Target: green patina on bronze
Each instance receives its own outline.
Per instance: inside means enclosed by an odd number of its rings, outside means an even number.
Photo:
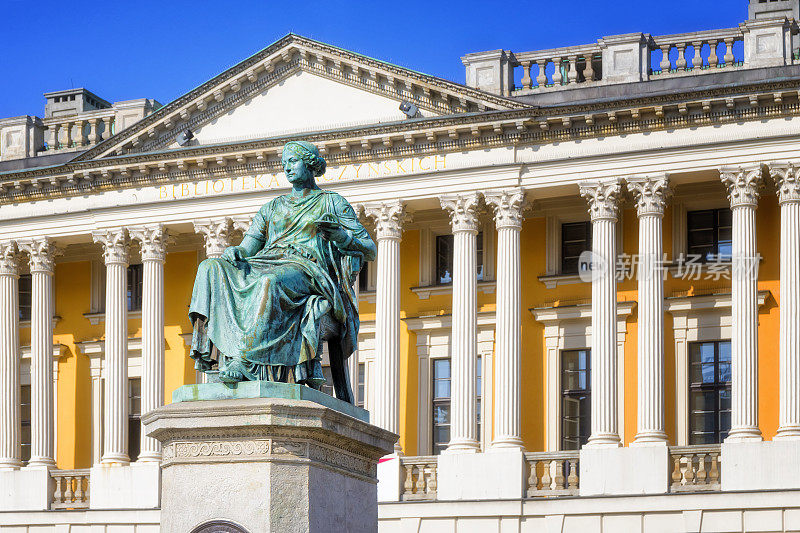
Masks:
[[[220,381],[231,383],[252,380],[291,381],[318,389],[324,382],[321,363],[322,344],[327,339],[337,398],[353,403],[344,361],[356,350],[359,322],[352,285],[364,263],[375,259],[376,246],[348,202],[337,193],[321,190],[313,179],[325,172],[325,162],[313,144],[293,140],[284,147],[282,160],[286,176],[292,185],[292,191],[265,204],[254,217],[240,245],[227,248],[220,258],[205,259],[198,267],[189,313],[194,329],[190,355],[196,362],[196,368],[205,372],[218,368]]]

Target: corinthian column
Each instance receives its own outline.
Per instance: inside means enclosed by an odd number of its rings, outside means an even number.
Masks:
[[[167,237],[165,229],[160,224],[130,230],[130,236],[140,242],[143,267],[142,336],[142,357],[143,363],[141,401],[143,415],[163,405],[164,397],[164,274],[165,248]],[[157,462],[161,460],[161,446],[158,440],[148,436],[141,430],[141,449],[138,462]]]
[[[639,223],[638,304],[639,313],[638,342],[638,390],[637,431],[634,444],[666,444],[664,393],[664,318],[663,301],[664,287],[661,263],[663,259],[662,222],[666,201],[670,191],[667,176],[644,178],[629,178],[627,182],[628,188],[635,198]]]
[[[128,453],[128,417],[129,413],[128,396],[127,325],[127,298],[128,236],[124,228],[93,232],[93,241],[103,244],[106,269],[105,340],[105,401],[104,446],[102,464],[126,464],[130,461]]]
[[[618,215],[618,199],[621,193],[621,184],[618,179],[603,181],[585,182],[580,185],[580,193],[587,200],[592,224],[592,250],[593,254],[592,289],[592,307],[591,396],[591,435],[586,446],[606,446],[617,447],[621,445],[618,426],[617,339],[616,258],[616,226]]]
[[[441,206],[449,212],[454,240],[451,350],[451,439],[447,447],[448,452],[477,452],[480,448],[477,431],[477,275],[478,194],[472,194],[440,197]]]
[[[498,234],[496,320],[495,388],[492,449],[506,448],[523,449],[521,433],[521,294],[520,239],[524,191],[520,189],[487,193],[484,200],[494,209],[495,221]]]
[[[195,232],[203,235],[204,239],[204,244],[206,257],[211,258],[219,258],[223,252],[230,244],[230,240],[231,221],[227,218],[220,219],[200,220],[193,222]]]
[[[758,309],[757,296],[758,262],[756,246],[755,214],[759,198],[762,171],[759,166],[720,169],[720,178],[727,188],[732,214],[732,398],[731,427],[727,441],[762,440],[761,432],[758,426],[758,348],[757,343]]]
[[[54,466],[54,429],[53,364],[53,323],[54,307],[53,286],[54,260],[57,250],[48,237],[19,242],[19,247],[29,254],[32,280],[31,349],[31,429],[32,434],[31,449],[31,458],[27,466]]]
[[[779,426],[775,439],[800,439],[800,167],[793,164],[771,164],[770,173],[775,181],[780,207],[781,228],[780,241],[780,321],[779,354]]]
[[[375,362],[376,372],[374,402],[371,410],[375,425],[399,435],[399,417],[400,311],[400,261],[399,250],[403,224],[406,220],[404,205],[398,201],[365,206],[366,215],[376,220],[377,253],[376,322],[375,345],[376,355]],[[400,453],[399,442],[395,449]]]
[[[13,242],[0,242],[0,469],[17,468],[21,465],[20,447],[21,439],[20,394],[18,318],[19,314],[18,290],[19,268],[17,250]]]

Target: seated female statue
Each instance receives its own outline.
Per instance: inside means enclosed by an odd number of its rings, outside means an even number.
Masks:
[[[313,179],[324,174],[326,163],[312,143],[294,141],[286,144],[282,154],[282,165],[293,190],[266,203],[255,215],[240,245],[227,248],[220,258],[205,259],[198,267],[189,313],[194,329],[190,354],[199,370],[208,371],[217,363],[220,381],[270,380],[302,383],[318,389],[325,382],[321,364],[322,342],[328,337],[342,362],[356,350],[359,322],[352,285],[364,261],[375,260],[376,246],[348,202],[337,193],[321,190]]]

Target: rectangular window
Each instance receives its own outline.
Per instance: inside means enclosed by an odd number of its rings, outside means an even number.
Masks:
[[[687,213],[687,254],[700,256],[703,262],[723,260],[730,260],[732,252],[732,214],[729,208],[693,211]]]
[[[451,360],[447,359],[432,359],[432,446],[434,454],[438,454],[446,448],[450,440]],[[477,401],[477,436],[480,440],[481,430],[481,392],[482,378],[481,357],[477,358],[477,381],[476,385]]]
[[[31,444],[32,440],[31,433],[31,385],[23,385],[21,388],[21,459],[25,462],[29,461],[31,456]]]
[[[561,227],[561,274],[577,274],[579,271],[579,259],[581,254],[585,251],[591,250],[592,245],[591,240],[592,233],[590,221],[585,222],[565,223]]]
[[[141,378],[131,378],[129,381],[129,450],[130,461],[137,461],[140,451],[141,429]]]
[[[689,375],[690,413],[690,445],[720,443],[727,437],[731,422],[731,341],[715,341],[690,343],[690,371]]]
[[[366,382],[365,375],[366,366],[365,363],[358,363],[357,368],[356,393],[356,406],[364,408],[365,404],[365,386]]]
[[[359,272],[358,279],[358,285],[359,291],[367,291],[369,286],[369,282],[368,265],[366,263]]]
[[[129,266],[127,272],[127,295],[128,311],[136,311],[141,310],[142,306],[143,280],[143,264],[135,264]]]
[[[18,287],[19,307],[19,321],[26,321],[31,320],[32,290],[32,278],[30,274],[26,274],[19,277]]]
[[[561,446],[562,450],[578,450],[587,442],[590,435],[591,412],[590,405],[590,350],[565,350],[561,352]]]
[[[435,283],[441,285],[452,283],[454,246],[454,238],[452,234],[436,236],[436,262]],[[483,236],[481,232],[477,236],[477,280],[481,282],[484,278],[484,261]]]

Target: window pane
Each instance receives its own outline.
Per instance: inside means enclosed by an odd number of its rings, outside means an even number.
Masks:
[[[715,214],[714,210],[704,210],[700,211],[696,211],[688,212],[687,215],[688,228],[690,231],[696,229],[710,229],[714,227],[715,221]]]
[[[561,354],[562,373],[561,378],[562,397],[561,408],[562,412],[561,429],[561,448],[567,450],[577,449],[587,442],[590,433],[591,409],[589,389],[589,376],[590,354],[589,350],[564,350]]]
[[[434,385],[434,399],[446,398],[450,398],[450,383],[449,379],[447,380],[435,380]]]
[[[691,411],[708,411],[715,412],[717,405],[717,395],[715,391],[693,391],[691,394]]]
[[[18,284],[19,306],[19,320],[31,320],[32,280],[30,273],[29,274],[19,276]]]
[[[137,461],[140,451],[141,427],[141,421],[137,418],[129,418],[129,453],[131,461]]]
[[[477,280],[482,281],[484,278],[484,261],[483,238],[483,234],[479,233],[477,236]]]
[[[718,343],[719,349],[719,360],[722,362],[731,362],[731,341],[722,341]]]
[[[591,248],[591,222],[579,222],[577,223],[566,223],[561,226],[561,270],[563,274],[578,273],[578,260],[581,253]]]
[[[436,284],[447,284],[452,282],[453,245],[453,235],[440,235],[436,237]]]
[[[689,348],[691,365],[690,372],[690,444],[703,444],[718,443],[726,438],[730,423],[731,392],[729,383],[730,377],[730,341],[716,341],[712,342],[691,343]]]
[[[435,359],[434,362],[434,379],[450,379],[450,359]]]

